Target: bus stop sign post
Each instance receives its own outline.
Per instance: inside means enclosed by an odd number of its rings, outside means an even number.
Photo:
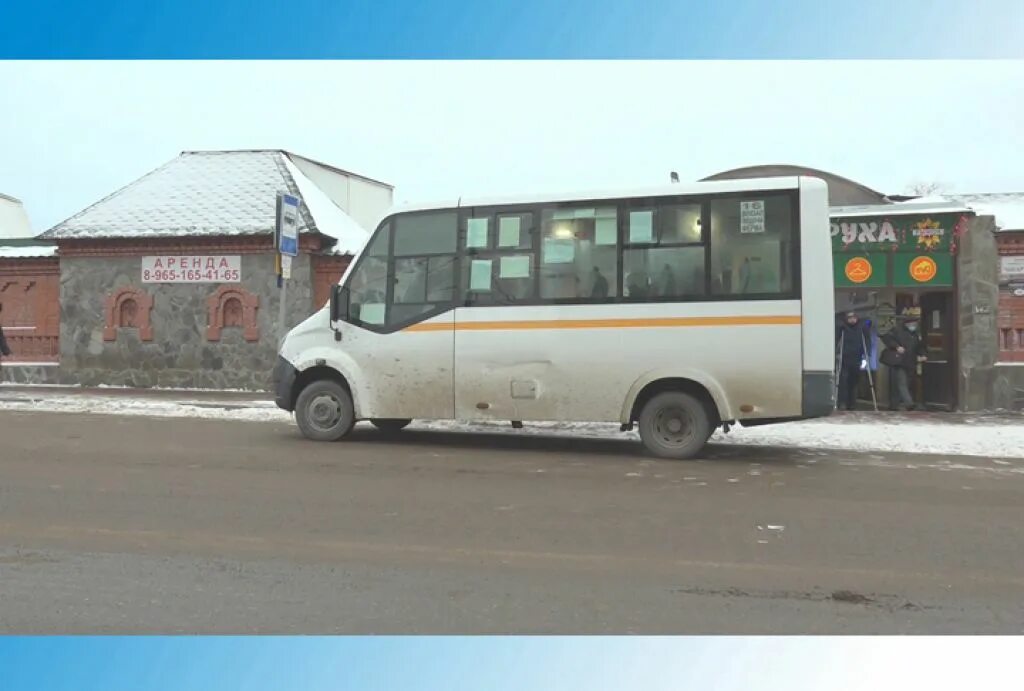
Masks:
[[[279,345],[283,340],[287,330],[286,319],[286,308],[287,282],[291,276],[291,266],[293,257],[298,255],[299,198],[285,193],[278,193],[276,203],[275,226],[275,245],[277,250],[276,259],[278,282],[280,290],[278,323],[279,333]]]

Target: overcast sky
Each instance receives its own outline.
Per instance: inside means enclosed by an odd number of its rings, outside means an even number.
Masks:
[[[396,202],[527,191],[587,189],[666,182],[671,169],[688,181],[741,165],[791,163],[826,169],[887,193],[902,192],[914,181],[939,181],[960,192],[1024,192],[1024,62],[858,62],[418,62],[0,62],[0,191],[24,200],[35,230],[44,230],[188,149],[283,148],[396,185]]]

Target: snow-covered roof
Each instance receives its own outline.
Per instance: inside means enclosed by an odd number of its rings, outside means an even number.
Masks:
[[[997,227],[1001,230],[1024,230],[1024,192],[1018,193],[989,193],[967,194],[954,194],[949,197],[969,206],[979,215],[991,215],[995,217]]]
[[[48,257],[52,257],[56,255],[57,247],[52,245],[24,245],[6,246],[0,245],[0,259],[43,258]]]
[[[274,231],[277,192],[286,192],[304,198],[299,231],[320,233],[338,240],[336,251],[353,253],[361,248],[367,234],[339,207],[312,181],[291,164],[288,152],[277,150],[252,151],[194,151],[186,152],[52,228],[40,237],[49,239],[92,238],[113,239],[267,234]]]
[[[968,213],[972,211],[968,206],[960,202],[941,197],[927,197],[886,204],[850,206],[839,206],[830,208],[830,216],[837,217],[893,216],[899,215],[952,213]]]

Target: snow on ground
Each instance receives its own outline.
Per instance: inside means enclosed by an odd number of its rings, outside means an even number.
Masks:
[[[121,395],[115,395],[14,393],[0,390],[0,410],[116,415],[169,418],[192,418],[260,422],[287,422],[292,418],[289,414],[277,408],[272,402],[205,399],[201,400],[156,398],[132,398]]]
[[[825,420],[786,423],[752,428],[734,427],[728,435],[718,430],[712,438],[711,443],[871,452],[898,452],[1024,459],[1024,417],[950,416],[935,414],[914,419],[839,415]],[[266,400],[243,400],[226,396],[220,401],[216,397],[190,398],[187,391],[178,396],[131,396],[52,391],[26,392],[0,388],[0,410],[78,413],[263,422],[293,423],[292,416]],[[527,423],[522,430],[514,430],[509,423],[462,423],[442,421],[415,422],[414,429],[518,435],[522,434],[617,439],[638,439],[636,432],[621,433],[617,425],[596,423]]]

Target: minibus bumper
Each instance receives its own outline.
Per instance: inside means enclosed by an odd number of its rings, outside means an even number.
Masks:
[[[289,361],[279,355],[273,370],[273,384],[275,395],[275,402],[278,407],[289,412],[294,412],[293,392],[298,372]]]
[[[739,423],[744,427],[753,427],[827,417],[833,413],[835,408],[835,382],[834,375],[831,371],[819,372],[808,372],[803,372],[801,415],[796,416],[769,418],[739,419]]]
[[[803,371],[802,398],[802,418],[810,418],[825,417],[831,415],[835,408],[835,398],[836,394],[834,372],[830,371]]]

